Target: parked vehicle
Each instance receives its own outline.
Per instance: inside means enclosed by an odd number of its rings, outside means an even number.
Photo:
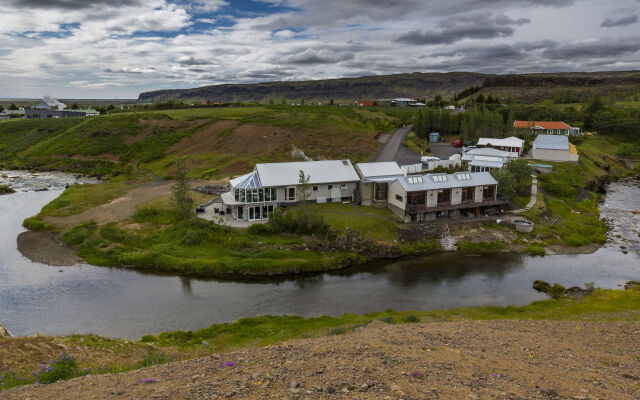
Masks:
[[[453,142],[453,146],[456,147],[462,147],[463,145],[463,141],[458,139]]]

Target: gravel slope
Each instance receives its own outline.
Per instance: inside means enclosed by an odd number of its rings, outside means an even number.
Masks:
[[[640,398],[640,322],[608,323],[532,321],[474,321],[392,325],[377,321],[347,334],[292,341],[264,348],[250,349],[194,360],[162,365],[118,375],[90,376],[50,385],[37,385],[16,388],[0,393],[1,399],[213,399],[236,398],[254,399],[271,398],[420,399],[636,399]],[[229,361],[236,365],[223,367]],[[156,382],[143,382],[151,378]]]

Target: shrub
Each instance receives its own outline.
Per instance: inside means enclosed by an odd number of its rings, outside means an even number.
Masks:
[[[250,225],[247,229],[247,233],[258,236],[262,236],[271,234],[272,232],[269,225],[265,224],[261,224],[257,223],[257,224]]]
[[[157,352],[149,351],[142,360],[134,364],[134,368],[144,368],[149,367],[155,365],[168,363],[174,361],[173,357],[169,354],[162,352]]]
[[[33,382],[33,380],[26,377],[21,377],[12,372],[8,372],[0,376],[0,391],[8,389],[14,387],[29,384]]]
[[[394,317],[392,316],[386,316],[388,317],[380,318],[379,320],[386,323],[390,324],[394,324],[396,322]]]
[[[68,355],[65,353],[61,353],[60,357],[52,362],[46,367],[42,364],[39,371],[34,374],[37,382],[44,384],[50,384],[62,380],[66,380],[87,374],[80,371],[77,360],[75,359],[73,355]]]
[[[534,256],[544,256],[545,252],[544,248],[538,245],[532,244],[525,249],[524,252]]]
[[[329,332],[332,335],[338,335],[345,334],[347,331],[348,330],[344,327],[334,327],[336,328],[331,328]]]
[[[411,323],[417,323],[421,321],[419,317],[414,314],[407,314],[403,319],[404,322]]]

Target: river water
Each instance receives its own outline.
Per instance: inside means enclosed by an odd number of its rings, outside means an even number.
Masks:
[[[55,189],[48,191],[28,191],[30,184],[23,182],[18,193],[0,196],[0,321],[13,335],[91,333],[115,337],[136,338],[146,333],[183,329],[198,329],[217,322],[229,322],[238,318],[269,314],[293,314],[307,316],[370,312],[388,309],[434,309],[478,305],[522,305],[547,297],[532,290],[532,282],[537,279],[560,283],[566,286],[595,282],[598,287],[618,288],[628,280],[640,278],[640,187],[636,184],[613,184],[601,209],[602,216],[613,221],[611,240],[594,254],[535,257],[506,254],[475,256],[447,254],[380,263],[339,273],[331,273],[285,279],[244,282],[195,279],[95,266],[52,267],[26,260],[17,250],[16,237],[22,230],[21,223],[61,193],[60,181],[54,179],[48,184]]]

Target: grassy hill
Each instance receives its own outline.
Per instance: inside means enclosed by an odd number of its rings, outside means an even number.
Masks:
[[[496,75],[467,72],[398,74],[322,80],[290,82],[267,82],[252,84],[226,84],[187,89],[161,90],[141,93],[138,100],[144,102],[169,100],[231,102],[274,102],[278,104],[283,100],[298,103],[303,99],[308,102],[328,102],[332,99],[337,102],[350,103],[357,99],[389,99],[397,97],[430,98],[438,94],[446,98],[466,88],[478,85],[482,87],[482,93],[486,96],[490,94],[505,99],[510,97],[517,101],[532,102],[558,97],[567,102],[580,101],[593,94],[623,98],[640,92],[640,71],[610,71],[606,72],[582,72]]]
[[[175,171],[175,160],[185,156],[192,178],[215,178],[248,172],[257,162],[293,160],[302,158],[298,149],[311,158],[349,158],[356,162],[370,159],[380,146],[376,139],[380,133],[393,131],[399,122],[398,118],[380,111],[333,107],[313,107],[270,106],[261,107],[188,109],[137,113],[110,114],[97,117],[38,120],[13,120],[0,123],[0,168],[52,169],[80,172],[105,176],[130,172],[132,168],[147,169],[160,176],[171,176]]]

